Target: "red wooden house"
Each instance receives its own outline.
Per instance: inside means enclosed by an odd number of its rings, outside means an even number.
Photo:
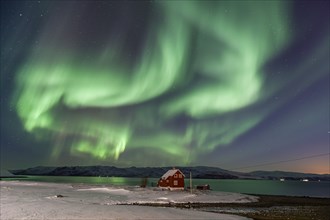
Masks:
[[[167,171],[159,180],[157,186],[162,188],[166,188],[171,190],[176,189],[184,189],[184,174],[178,169],[173,168],[173,169]]]

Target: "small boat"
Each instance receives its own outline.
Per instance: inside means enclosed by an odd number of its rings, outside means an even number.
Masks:
[[[285,179],[283,178],[281,178],[280,181],[285,181]]]
[[[310,180],[306,179],[301,180],[304,182],[308,182]]]

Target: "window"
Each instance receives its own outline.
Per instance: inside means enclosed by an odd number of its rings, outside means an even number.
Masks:
[[[175,179],[173,183],[175,187],[176,186],[178,185],[178,181],[176,180]]]
[[[174,178],[177,178],[177,174],[176,175],[175,173]]]
[[[169,183],[169,180],[166,180],[167,183]]]
[[[182,174],[179,174],[179,178],[182,178]]]

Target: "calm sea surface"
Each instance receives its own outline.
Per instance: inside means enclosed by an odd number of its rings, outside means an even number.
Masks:
[[[330,198],[330,182],[322,181],[324,182],[315,182],[289,181],[259,180],[224,180],[202,179],[193,179],[193,186],[197,185],[208,184],[210,185],[212,190],[217,191],[221,191],[245,193],[256,194],[276,195],[299,196],[326,197]],[[19,180],[30,181],[65,183],[74,183],[97,184],[105,185],[128,186],[137,186],[141,184],[142,178],[107,177],[83,177],[49,176],[27,176],[29,177]],[[154,178],[148,178],[148,186],[156,186],[158,179]],[[189,186],[189,179],[185,179],[186,186]],[[6,180],[15,180],[14,178]]]

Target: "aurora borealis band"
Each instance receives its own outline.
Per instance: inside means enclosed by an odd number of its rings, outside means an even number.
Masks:
[[[1,162],[4,167],[43,165],[87,165],[96,164],[126,166],[203,165],[218,166],[227,169],[329,152],[329,1],[115,1],[3,1],[1,6]],[[262,168],[329,173],[329,155],[312,159]]]

